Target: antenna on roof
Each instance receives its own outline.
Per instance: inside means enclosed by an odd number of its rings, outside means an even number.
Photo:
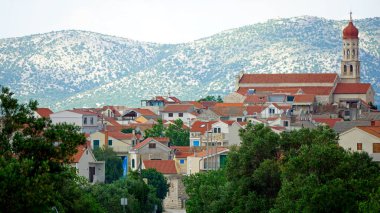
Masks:
[[[168,96],[169,98],[171,95],[170,89],[169,87]]]

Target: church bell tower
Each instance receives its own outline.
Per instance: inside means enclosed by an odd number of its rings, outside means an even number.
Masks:
[[[340,77],[342,83],[360,83],[360,72],[359,49],[359,41],[358,37],[359,31],[354,25],[352,19],[352,14],[350,11],[350,20],[348,24],[343,31],[343,57],[341,63],[341,72]]]

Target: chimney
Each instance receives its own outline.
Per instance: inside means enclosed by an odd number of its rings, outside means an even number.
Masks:
[[[105,136],[105,142],[104,146],[107,147],[108,147],[108,137],[109,139],[108,134],[108,130],[105,130],[104,134]]]
[[[371,126],[380,126],[380,120],[371,120]]]

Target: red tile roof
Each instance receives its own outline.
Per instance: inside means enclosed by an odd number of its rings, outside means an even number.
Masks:
[[[105,110],[109,109],[113,112],[116,117],[120,117],[121,115],[119,111],[113,106],[104,106],[102,109],[102,111],[107,111]]]
[[[175,165],[175,161],[173,160],[144,160],[143,163],[146,169],[152,168],[163,174],[176,174],[178,173]]]
[[[215,113],[220,116],[243,116],[244,114],[245,107],[242,105],[238,106],[229,106],[217,107],[215,106],[209,109],[211,110]]]
[[[237,107],[245,105],[242,103],[217,103],[212,107]]]
[[[72,163],[78,163],[80,160],[83,154],[87,148],[86,145],[79,145],[77,148],[77,152],[72,158]]]
[[[208,153],[207,150],[204,150],[195,154],[197,158],[198,157],[202,157],[211,156],[215,154],[215,150],[216,152],[217,153],[223,152],[225,151],[229,151],[229,149],[224,147],[216,147],[216,150],[215,147],[211,147],[211,148],[209,147]]]
[[[335,73],[302,73],[298,74],[244,74],[240,80],[239,83],[332,83],[337,79],[338,75]]]
[[[199,102],[197,101],[188,101],[189,104],[191,104],[196,108],[201,109],[206,107],[204,106]]]
[[[244,103],[255,104],[257,104],[266,103],[268,100],[266,95],[247,95],[244,101]]]
[[[376,137],[380,138],[380,126],[359,126],[356,128],[358,128]]]
[[[371,84],[367,83],[338,83],[335,89],[334,94],[366,94],[370,88],[371,86]]]
[[[315,102],[315,95],[311,95],[305,94],[307,95],[295,95],[294,98],[294,103],[307,103],[311,102],[311,103]]]
[[[318,123],[322,123],[327,125],[331,128],[333,128],[335,126],[336,122],[340,122],[344,120],[341,118],[314,118],[313,120]]]
[[[108,131],[108,136],[119,140],[125,140],[129,139],[130,140],[134,138],[134,135],[132,133],[128,133],[126,134],[119,131]],[[104,134],[104,131],[101,132]]]
[[[291,105],[280,105],[276,103],[271,103],[277,108],[283,110],[291,109],[292,108]]]
[[[166,143],[170,142],[170,138],[166,137],[152,137],[153,139],[157,141],[162,143]]]
[[[258,105],[255,105],[251,106],[247,106],[246,109],[248,115],[254,115],[256,113],[261,113],[266,107],[267,106]]]
[[[298,90],[302,90],[304,94],[324,95],[329,95],[331,92],[333,88],[334,87],[316,86],[308,87],[304,86],[306,87],[239,87],[238,91],[236,92],[242,95],[246,95],[249,88],[250,89],[254,89],[258,92],[267,92],[276,93],[277,90],[277,94],[279,90],[285,90],[294,89],[298,91]]]
[[[190,132],[201,132],[199,133],[204,134],[207,130],[211,130],[211,128],[212,124],[218,122],[216,121],[211,121],[207,122],[201,121],[195,121],[191,127]]]
[[[171,146],[170,148],[174,150],[175,150],[175,154],[174,152],[176,158],[187,158],[185,157],[190,156],[194,154],[194,149],[193,151],[192,147],[186,146]]]
[[[190,104],[169,104],[171,105],[166,105],[165,108],[161,111],[164,112],[188,112],[192,110],[194,106]]]
[[[201,101],[200,103],[207,109],[210,107],[212,107],[218,102],[212,101]]]
[[[48,108],[37,108],[36,113],[42,117],[47,118],[48,118],[51,116],[49,115],[54,113]]]
[[[114,118],[106,117],[104,117],[105,120],[112,125],[116,127],[121,126],[123,126],[121,124],[117,122]]]
[[[135,111],[139,113],[144,116],[144,115],[147,116],[159,116],[153,112],[152,111],[148,109],[136,108],[137,109],[132,109]]]
[[[97,115],[97,113],[90,109],[74,109],[72,110],[68,110],[68,111],[84,115]]]

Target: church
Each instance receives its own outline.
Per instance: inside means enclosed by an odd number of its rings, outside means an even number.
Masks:
[[[280,104],[290,104],[295,111],[300,110],[312,112],[315,105],[333,105],[339,108],[355,108],[359,109],[362,106],[374,103],[374,91],[370,83],[361,83],[360,72],[359,47],[359,31],[354,24],[350,13],[350,19],[348,25],[343,29],[342,38],[342,56],[340,74],[334,73],[326,73],[272,74],[248,74],[242,72],[236,76],[235,91],[225,97],[224,102],[244,103],[247,105],[252,105],[270,103],[276,102]]]

